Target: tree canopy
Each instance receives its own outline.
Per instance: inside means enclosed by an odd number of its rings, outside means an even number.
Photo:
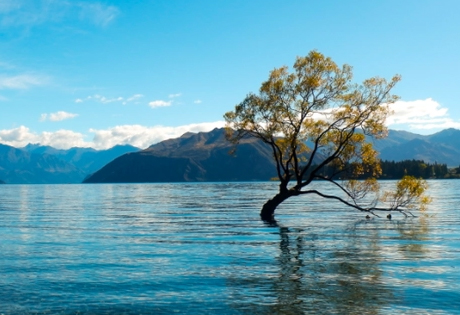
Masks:
[[[391,94],[391,90],[400,79],[397,75],[390,80],[374,76],[360,84],[353,84],[352,79],[352,68],[348,65],[339,66],[329,58],[317,51],[311,51],[306,57],[297,57],[291,73],[287,67],[276,68],[270,72],[268,80],[262,83],[259,94],[251,93],[231,111],[224,115],[228,129],[228,139],[237,144],[243,137],[252,136],[258,138],[271,147],[276,165],[277,175],[280,182],[278,194],[263,206],[261,215],[264,220],[273,220],[274,212],[277,206],[289,197],[306,194],[316,194],[326,198],[335,199],[356,209],[376,214],[376,211],[397,211],[409,215],[411,209],[425,205],[429,200],[423,194],[426,188],[426,183],[412,177],[405,177],[397,185],[394,191],[379,194],[379,186],[376,178],[382,173],[377,153],[368,139],[378,139],[387,136],[386,119],[391,113],[389,105],[399,98],[395,95]],[[331,195],[315,189],[305,189],[313,180],[321,180],[341,189],[345,196]],[[371,174],[364,182],[355,180],[364,173]],[[326,166],[329,170],[326,175],[322,171]],[[369,199],[371,193],[375,196]]]

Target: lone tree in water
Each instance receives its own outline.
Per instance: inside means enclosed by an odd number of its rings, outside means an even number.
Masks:
[[[271,71],[268,80],[262,83],[259,95],[249,94],[233,111],[227,112],[224,116],[227,126],[227,137],[236,145],[242,137],[255,136],[271,147],[279,181],[279,192],[264,204],[261,213],[261,219],[270,221],[274,219],[274,212],[278,205],[292,196],[315,194],[325,198],[337,200],[350,207],[377,215],[375,211],[398,211],[406,215],[413,215],[409,210],[424,206],[429,202],[429,198],[423,195],[427,187],[426,182],[407,176],[397,183],[394,191],[379,194],[380,189],[376,179],[380,175],[381,171],[377,153],[368,139],[380,139],[387,135],[385,120],[391,113],[389,105],[399,98],[389,92],[401,78],[395,75],[390,81],[377,77],[367,79],[360,85],[351,83],[352,69],[349,65],[338,66],[329,58],[316,51],[312,51],[305,57],[297,57],[291,74],[286,66]],[[320,180],[340,189],[342,193],[333,195],[314,189],[306,189],[315,180]],[[356,180],[364,175],[367,179],[363,181]]]

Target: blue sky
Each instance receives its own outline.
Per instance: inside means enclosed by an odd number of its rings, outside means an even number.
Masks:
[[[256,92],[273,68],[293,64],[297,56],[303,56],[315,48],[340,64],[346,63],[353,66],[356,82],[376,75],[388,78],[399,73],[403,79],[393,91],[402,98],[394,107],[395,115],[388,120],[389,128],[428,134],[447,128],[460,128],[460,108],[458,98],[458,86],[460,70],[460,1],[454,0],[316,1],[229,0],[198,0],[102,1],[66,0],[0,0],[0,143],[21,147],[29,143],[39,143],[56,147],[89,146],[101,149],[118,144],[131,144],[143,148],[167,138],[177,137],[188,131],[204,131],[223,126],[222,114],[230,110],[250,92]]]

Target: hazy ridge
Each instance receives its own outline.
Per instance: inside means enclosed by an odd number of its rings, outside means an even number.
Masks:
[[[244,139],[233,155],[229,154],[233,147],[225,138],[224,129],[215,129],[209,132],[187,133],[180,137],[163,141],[143,150],[127,145],[119,145],[107,150],[97,150],[90,148],[74,148],[62,150],[47,146],[30,144],[22,149],[0,144],[0,182],[19,184],[24,183],[79,183],[83,181],[90,183],[119,182],[171,182],[194,181],[236,181],[267,180],[276,175],[274,163],[271,158],[271,152],[269,147],[256,139]],[[381,160],[397,161],[417,159],[430,163],[441,163],[456,168],[460,163],[460,129],[447,129],[431,135],[420,135],[404,131],[390,130],[387,138],[375,141],[374,146],[379,151]]]

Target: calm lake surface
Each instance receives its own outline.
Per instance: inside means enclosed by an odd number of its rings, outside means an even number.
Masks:
[[[395,213],[391,222],[385,218],[366,220],[364,214],[327,200],[305,196],[290,199],[277,210],[278,226],[268,226],[258,219],[262,203],[276,192],[276,183],[211,183],[80,185],[0,185],[0,314],[331,314],[460,314],[460,180],[429,181],[433,201],[426,213],[430,216],[410,219]],[[382,185],[394,184],[390,180]]]

